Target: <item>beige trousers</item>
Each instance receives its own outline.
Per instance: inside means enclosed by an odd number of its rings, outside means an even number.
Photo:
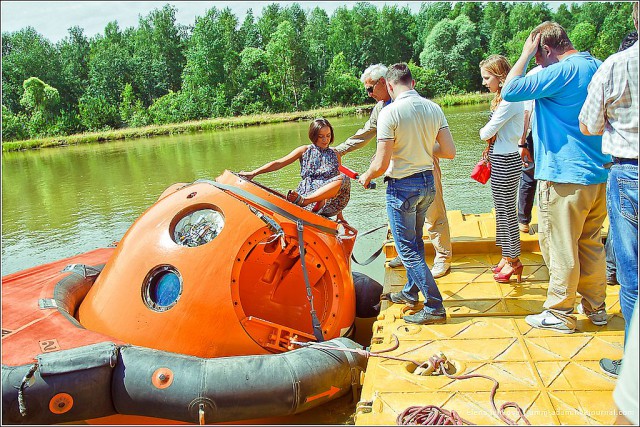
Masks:
[[[425,223],[427,232],[434,247],[435,253],[434,263],[451,263],[452,250],[449,225],[446,213],[446,209],[443,197],[443,193],[441,177],[441,171],[438,158],[433,156],[434,166],[433,173],[436,190],[436,194],[434,200],[428,209],[426,213]]]
[[[542,255],[549,271],[549,286],[544,307],[565,320],[568,326],[575,328],[577,319],[571,315],[576,303],[577,292],[581,294],[584,308],[587,313],[605,307],[606,285],[605,273],[606,269],[604,247],[601,237],[601,230],[606,214],[606,184],[580,185],[539,181],[538,190],[539,216],[539,239]]]

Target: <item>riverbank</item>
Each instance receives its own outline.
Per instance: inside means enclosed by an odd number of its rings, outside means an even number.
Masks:
[[[327,118],[358,114],[371,109],[372,105],[341,107],[318,109],[299,112],[262,114],[236,117],[224,117],[164,125],[152,125],[143,127],[118,129],[106,131],[16,141],[2,142],[2,148],[3,152],[82,144],[167,135],[203,131],[268,124],[310,119],[321,116]],[[446,95],[433,101],[444,107],[459,105],[468,105],[489,102],[493,95],[489,93],[473,93],[460,95]]]

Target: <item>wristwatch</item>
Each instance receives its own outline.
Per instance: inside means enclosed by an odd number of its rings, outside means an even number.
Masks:
[[[527,145],[524,145],[518,144],[518,148],[528,148]]]

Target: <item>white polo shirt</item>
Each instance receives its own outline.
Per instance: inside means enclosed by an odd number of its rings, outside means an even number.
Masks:
[[[394,179],[403,178],[427,170],[433,170],[433,149],[438,132],[443,128],[448,127],[448,123],[440,106],[433,102],[422,97],[413,89],[400,94],[391,104],[381,110],[377,125],[377,139],[394,139],[394,144],[391,160],[385,175]]]

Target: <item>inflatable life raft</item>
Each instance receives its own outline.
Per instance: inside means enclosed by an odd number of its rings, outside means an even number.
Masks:
[[[319,216],[286,201],[283,195],[227,171],[215,180],[173,185],[133,224],[115,248],[104,248],[3,277],[2,291],[2,423],[45,424],[98,419],[111,416],[143,416],[178,422],[211,423],[296,414],[353,391],[367,362],[359,345],[348,339],[355,317],[355,292],[349,262],[356,234],[354,229]]]

